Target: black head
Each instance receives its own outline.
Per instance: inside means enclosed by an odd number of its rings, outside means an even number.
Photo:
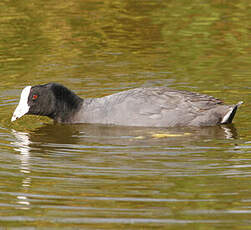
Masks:
[[[36,115],[47,116],[59,122],[68,122],[76,111],[78,111],[82,103],[82,99],[73,92],[68,89],[62,85],[55,83],[48,83],[50,84],[38,85],[24,88],[23,92],[22,92],[19,104],[15,111],[13,115],[12,120],[13,121],[22,116],[26,114],[31,114]],[[24,111],[21,110],[24,109]]]

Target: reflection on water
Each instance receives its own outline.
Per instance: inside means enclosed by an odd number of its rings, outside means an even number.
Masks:
[[[111,145],[122,146],[126,146],[123,151],[129,152],[133,150],[132,148],[142,147],[151,149],[154,146],[169,146],[168,148],[172,149],[172,146],[185,145],[193,143],[197,141],[213,139],[225,139],[234,138],[238,135],[233,125],[229,126],[206,127],[202,128],[190,127],[175,129],[148,128],[130,127],[126,127],[99,125],[59,125],[46,125],[29,133],[28,133],[11,130],[16,140],[11,143],[14,147],[14,150],[20,153],[20,172],[23,176],[20,193],[17,194],[17,203],[19,204],[18,208],[23,209],[30,209],[30,199],[24,194],[29,194],[29,190],[32,184],[31,171],[30,172],[31,165],[30,161],[31,149],[35,148],[42,153],[55,152],[64,154],[68,152],[78,152],[85,151],[85,149],[105,149],[107,144],[107,150],[112,149]],[[144,202],[149,202],[149,198],[112,197],[108,198],[102,197],[86,197],[87,200],[99,200],[128,201],[135,202],[139,201]],[[121,174],[125,169],[114,168],[114,166],[109,169],[116,171],[121,170]],[[93,155],[92,162],[95,158],[95,162],[101,161]],[[169,202],[169,199],[159,199],[164,202]],[[100,169],[96,166],[95,166],[95,171]],[[116,147],[112,150],[116,153]],[[89,164],[88,170],[92,170]],[[104,169],[102,165],[102,172]],[[154,198],[156,202],[158,199]],[[82,170],[86,171],[87,168]],[[62,167],[56,165],[56,167]]]
[[[29,191],[32,185],[30,155],[36,153],[31,149],[35,148],[44,155],[50,152],[61,153],[63,157],[70,153],[84,153],[88,149],[86,153],[92,148],[94,154],[96,149],[103,151],[111,151],[112,155],[117,152],[117,148],[121,150],[121,146],[125,146],[124,149],[114,160],[120,162],[121,166],[115,166],[114,162],[110,162],[110,166],[105,166],[109,161],[99,154],[86,157],[91,162],[97,162],[94,164],[88,164],[82,167],[82,171],[72,177],[80,181],[79,175],[99,175],[107,176],[111,174],[120,172],[121,175],[148,175],[147,171],[152,174],[160,172],[164,169],[145,169],[141,172],[139,169],[135,170],[134,167],[126,166],[122,159],[134,151],[139,147],[146,149],[151,154],[155,154],[151,148],[155,145],[158,149],[160,145],[167,146],[173,152],[172,146],[185,145],[198,141],[212,139],[224,139],[233,138],[237,136],[236,129],[232,126],[226,126],[199,128],[161,129],[152,128],[126,127],[98,125],[61,125],[46,125],[29,133],[12,130],[15,140],[11,143],[14,147],[14,150],[20,153],[20,171],[23,175],[21,186],[16,196],[19,209],[29,209],[31,204],[32,196]],[[146,203],[150,202],[182,202],[180,200],[165,198],[132,197],[131,195],[119,197],[109,196],[100,196],[94,195],[97,191],[93,190],[94,194],[85,196],[85,200],[89,202],[98,201],[106,202],[108,200],[115,202],[142,202]],[[54,165],[53,170],[57,170],[62,171],[61,167],[67,167],[66,174],[80,166],[80,165],[71,164],[64,162],[62,165],[53,158],[55,162],[50,162],[47,168],[43,167],[43,171],[50,170],[49,165]],[[170,222],[170,220],[156,220],[153,218],[145,220],[136,217],[133,222],[162,223]],[[91,219],[87,222],[94,222],[94,221],[111,223],[120,222],[128,222],[129,220],[117,218],[113,220]],[[163,138],[155,138],[158,133],[167,135]],[[91,182],[83,178],[84,187]],[[45,199],[43,194],[37,194],[40,199]],[[63,199],[74,199],[67,196]],[[189,132],[192,135],[182,135]],[[60,179],[54,176],[55,181]],[[138,162],[140,166],[144,162]],[[59,195],[55,198],[61,199]],[[80,222],[84,222],[81,218]]]
[[[30,156],[30,144],[29,135],[28,133],[20,132],[13,130],[12,129],[12,134],[16,137],[16,141],[10,143],[14,146],[14,150],[20,152],[20,172],[24,174],[24,178],[22,180],[22,189],[24,193],[28,192],[29,188],[31,184],[31,179],[29,175],[30,173],[30,164],[29,160]],[[27,197],[28,196],[21,195],[23,196],[18,195],[17,198],[17,203],[22,206],[18,206],[18,208],[23,209],[29,209],[30,202],[29,201]]]
[[[216,215],[227,215],[228,212],[217,212],[210,209],[211,205],[230,199],[238,193],[236,189],[228,193],[229,185],[232,189],[233,183],[225,184],[223,176],[239,175],[244,168],[235,167],[235,173],[233,173],[231,154],[223,155],[212,143],[216,140],[234,152],[235,147],[228,146],[228,142],[237,137],[237,131],[234,126],[222,126],[198,128],[194,127],[187,127],[171,129],[109,126],[101,125],[71,125],[49,124],[31,131],[23,132],[12,130],[14,138],[11,144],[20,157],[20,163],[19,171],[22,175],[21,185],[13,192],[0,192],[9,196],[15,196],[17,202],[15,206],[16,210],[28,211],[18,216],[13,210],[13,221],[34,221],[52,227],[52,223],[65,224],[93,224],[97,226],[105,224],[107,228],[111,224],[133,225],[132,229],[139,229],[146,225],[153,227],[162,227],[167,224],[232,223],[224,218],[221,220],[209,215],[201,218],[201,214],[206,210]],[[10,221],[10,216],[0,216],[0,221]],[[203,187],[213,178],[213,187]],[[220,166],[223,157],[230,165]],[[224,197],[223,201],[217,196],[218,192]],[[38,214],[29,211],[36,208]],[[192,210],[199,210],[197,214]]]
[[[46,125],[34,130],[30,134],[20,133],[25,136],[19,137],[24,146],[20,146],[19,150],[25,152],[30,150],[26,147],[31,143],[48,143],[75,144],[83,142],[87,142],[103,144],[124,145],[132,145],[136,144],[147,145],[161,144],[178,145],[190,143],[207,139],[234,139],[238,136],[236,128],[233,124],[229,125],[209,127],[190,127],[168,128],[131,127],[113,126],[94,124],[79,124],[75,125],[51,124]]]

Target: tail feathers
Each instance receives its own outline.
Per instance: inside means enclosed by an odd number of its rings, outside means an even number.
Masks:
[[[222,119],[221,124],[228,124],[232,123],[232,121],[235,115],[238,108],[242,103],[243,105],[243,101],[238,102],[235,106],[234,106],[229,110],[231,111],[228,111]]]

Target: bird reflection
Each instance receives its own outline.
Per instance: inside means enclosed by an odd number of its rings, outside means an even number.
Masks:
[[[16,139],[12,144],[15,146],[14,149],[15,150],[19,152],[20,152],[20,162],[21,160],[20,168],[20,172],[24,174],[24,178],[22,180],[22,189],[24,193],[25,194],[31,185],[31,179],[29,175],[30,173],[30,144],[29,135],[28,133],[20,132],[13,130],[12,131],[12,132]],[[23,196],[17,196],[17,202],[20,206],[21,209],[29,209],[30,207],[30,203],[28,199],[25,195],[21,195]]]
[[[194,127],[168,128],[153,128],[131,127],[126,127],[99,125],[84,124],[78,125],[47,124],[28,133],[11,130],[16,140],[12,143],[16,151],[20,152],[20,172],[23,174],[21,194],[17,196],[18,203],[21,209],[30,209],[30,203],[29,199],[26,195],[31,186],[32,180],[30,175],[31,161],[30,163],[31,155],[36,148],[36,153],[43,154],[48,154],[48,152],[58,153],[59,149],[58,147],[63,146],[66,150],[68,145],[71,148],[78,148],[78,146],[90,146],[109,145],[143,146],[182,146],[184,147],[198,144],[205,140],[228,139],[232,139],[237,138],[237,131],[233,125],[210,127],[202,127],[204,128]]]
[[[233,124],[229,125],[209,127],[196,127],[162,128],[127,127],[102,125],[86,124],[69,125],[59,124],[47,124],[27,134],[28,133],[13,132],[17,139],[17,144],[16,142],[17,149],[22,155],[22,170],[28,173],[29,158],[30,146],[46,151],[51,144],[89,144],[122,145],[155,145],[181,145],[185,146],[192,143],[195,144],[204,140],[227,139],[233,139],[237,138],[237,131]]]

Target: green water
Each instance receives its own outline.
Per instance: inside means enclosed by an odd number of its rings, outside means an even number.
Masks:
[[[251,229],[250,215],[251,211],[251,139],[250,104],[251,74],[250,70],[251,56],[251,5],[249,1],[161,1],[157,0],[137,1],[126,0],[104,1],[93,0],[53,1],[7,1],[0,1],[0,186],[0,227],[4,229],[177,229]],[[222,99],[228,104],[245,101],[238,112],[232,126],[200,128],[161,129],[121,127],[93,125],[64,125],[54,124],[49,119],[28,115],[14,123],[9,122],[23,87],[48,82],[58,82],[70,88],[82,97],[98,97],[141,86],[165,86],[209,94]]]

